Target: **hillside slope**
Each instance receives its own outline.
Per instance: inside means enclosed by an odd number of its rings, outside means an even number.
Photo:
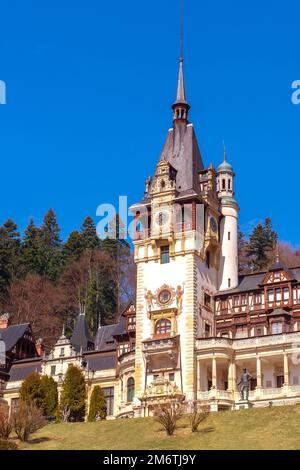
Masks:
[[[57,424],[51,424],[41,430],[33,436],[30,443],[20,447],[24,449],[83,449],[103,449],[107,450],[142,449],[150,450],[167,449],[300,449],[300,404],[295,406],[277,407],[229,412],[211,413],[206,422],[199,429],[197,433],[190,433],[188,417],[184,417],[179,423],[174,436],[168,437],[162,429],[160,425],[151,418],[141,419],[128,419],[91,423]]]

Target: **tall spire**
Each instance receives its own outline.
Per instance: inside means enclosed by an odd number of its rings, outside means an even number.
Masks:
[[[227,152],[225,142],[223,139],[223,146],[224,156],[224,160],[222,161],[227,162]]]
[[[184,82],[183,63],[183,4],[183,0],[180,0],[181,9],[180,16],[180,49],[179,66],[179,70],[177,88],[176,98],[175,102],[172,107],[173,111],[173,117],[174,121],[177,120],[181,120],[187,121],[188,117],[188,112],[190,108],[189,104],[187,102]]]

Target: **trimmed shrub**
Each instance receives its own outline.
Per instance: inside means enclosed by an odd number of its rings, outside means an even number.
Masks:
[[[55,415],[57,407],[58,401],[58,396],[57,385],[53,378],[48,376],[41,376],[36,372],[32,372],[23,382],[19,394],[22,401],[27,402],[33,402],[42,412],[44,416],[50,416]]]
[[[41,406],[41,410],[44,416],[53,416],[56,414],[58,403],[58,395],[57,384],[52,377],[48,376],[42,376],[41,379],[42,399]]]
[[[93,389],[91,396],[90,403],[88,418],[88,421],[95,421],[98,419],[106,419],[107,413],[107,408],[106,401],[103,390],[100,386],[95,386]]]
[[[81,370],[77,367],[72,364],[70,364],[67,371],[62,387],[61,397],[59,407],[59,418],[63,420],[63,414],[68,414],[66,421],[83,421],[85,416],[86,396],[86,388],[84,376]]]

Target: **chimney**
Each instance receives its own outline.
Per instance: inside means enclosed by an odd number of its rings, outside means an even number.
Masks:
[[[0,315],[0,330],[2,329],[6,329],[9,325],[9,321],[10,315],[7,313],[3,313],[5,314]]]
[[[44,339],[40,338],[36,341],[35,345],[36,347],[36,349],[38,356],[42,357],[44,354],[44,349],[43,340]]]

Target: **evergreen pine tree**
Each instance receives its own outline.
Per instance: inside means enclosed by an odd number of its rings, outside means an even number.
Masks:
[[[52,416],[55,414],[57,406],[58,398],[57,384],[52,377],[42,376],[38,372],[33,372],[24,380],[21,386],[19,394],[22,401],[27,402],[33,402],[40,409],[44,416]]]
[[[10,282],[17,277],[19,261],[20,243],[19,233],[16,225],[12,219],[8,219],[3,225],[0,229],[0,295],[5,297]]]
[[[95,386],[93,389],[91,396],[89,409],[88,420],[90,422],[94,421],[98,418],[102,419],[106,419],[107,413],[107,408],[106,401],[103,390],[100,386]]]
[[[97,235],[95,224],[90,216],[87,216],[84,220],[82,224],[80,232],[81,234],[82,245],[84,250],[92,250],[99,247],[100,243],[99,239]]]
[[[41,379],[40,374],[36,372],[32,372],[22,383],[19,393],[21,400],[25,402],[34,402],[37,407],[41,408],[43,400],[43,391],[41,383]]]
[[[47,213],[44,218],[43,224],[41,228],[41,237],[42,241],[41,245],[43,260],[43,270],[42,274],[46,276],[50,280],[55,281],[60,273],[62,266],[62,246],[60,238],[60,231],[54,211],[51,208]]]
[[[63,255],[64,263],[67,264],[72,261],[75,261],[79,259],[83,252],[83,246],[82,237],[80,233],[76,230],[75,230],[70,233],[70,234],[66,242],[63,247]]]
[[[102,303],[104,302],[107,306],[111,303],[111,317],[115,314],[116,310],[118,315],[120,312],[122,300],[122,287],[124,276],[126,276],[126,268],[130,255],[130,245],[125,239],[125,227],[118,213],[115,218],[110,221],[107,228],[107,237],[101,243],[102,249],[108,253],[115,262],[115,271],[114,282],[110,281],[101,295]],[[115,234],[117,238],[114,238]],[[104,294],[105,298],[102,298]]]
[[[77,367],[70,363],[63,383],[59,406],[61,415],[63,411],[66,407],[70,412],[69,420],[74,421],[83,421],[85,416],[85,407],[86,391],[85,380],[82,371]]]
[[[23,242],[22,242],[20,254],[21,270],[24,275],[35,272],[35,273],[42,274],[43,269],[42,246],[42,242],[41,231],[35,224],[33,219],[31,218],[27,227],[24,232]]]
[[[55,416],[57,410],[58,400],[58,393],[57,384],[52,377],[48,376],[42,376],[40,380],[41,380],[41,387],[42,393],[41,408],[43,415],[48,417],[51,416]]]
[[[263,270],[267,268],[271,258],[271,255],[274,249],[277,239],[277,233],[273,230],[270,218],[266,218],[264,224],[259,224],[254,228],[249,240],[247,255],[249,259],[249,266],[252,271],[259,271]]]

